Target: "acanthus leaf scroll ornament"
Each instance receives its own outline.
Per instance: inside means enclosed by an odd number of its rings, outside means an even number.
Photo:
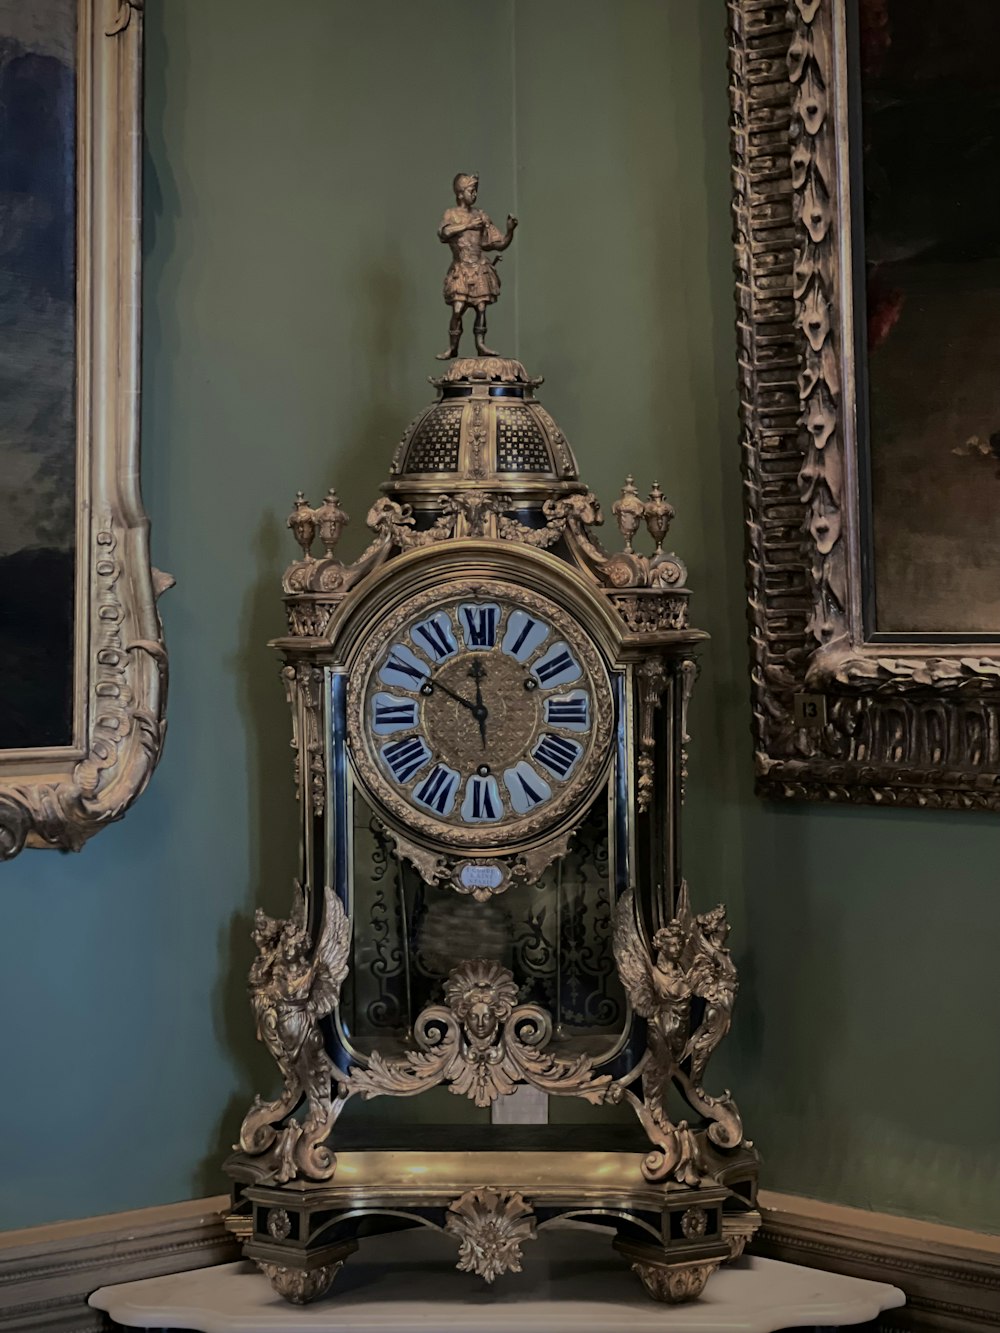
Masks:
[[[611,1080],[609,1075],[597,1075],[589,1057],[563,1058],[547,1050],[553,1034],[552,1017],[537,1004],[517,1004],[518,988],[511,972],[491,959],[471,959],[452,969],[445,986],[444,1004],[426,1007],[414,1022],[413,1035],[418,1048],[398,1060],[372,1052],[366,1068],[352,1068],[347,1081],[348,1090],[367,1099],[380,1095],[412,1096],[445,1082],[453,1094],[466,1096],[480,1107],[487,1107],[524,1081],[548,1093],[578,1096],[594,1104],[602,1103]]]
[[[445,514],[454,515],[456,519],[454,534],[456,538],[497,536],[497,518],[512,507],[512,497],[483,490],[470,490],[451,496],[441,496],[439,502]]]
[[[632,889],[623,894],[615,910],[613,944],[618,971],[634,1012],[649,1021],[647,1051],[637,1067],[609,1091],[608,1101],[629,1100],[655,1148],[643,1161],[643,1175],[653,1183],[672,1178],[691,1187],[711,1178],[696,1136],[684,1120],[674,1124],[666,1110],[667,1089],[672,1081],[693,1108],[712,1122],[707,1131],[709,1139],[720,1148],[736,1148],[742,1141],[742,1120],[729,1092],[715,1098],[705,1092],[702,1082],[708,1059],[729,1029],[738,979],[725,942],[729,930],[723,906],[697,917],[691,913],[686,885],[682,887],[676,915],[653,936],[651,954],[640,932]],[[695,997],[704,1001],[702,1019],[692,1031],[692,1001]],[[641,1076],[642,1101],[627,1085]]]
[[[671,1265],[637,1261],[632,1264],[632,1270],[640,1279],[648,1294],[655,1300],[669,1304],[687,1303],[700,1297],[709,1279],[720,1266],[720,1260],[704,1260],[678,1265]]]
[[[525,1242],[536,1237],[536,1223],[533,1210],[518,1191],[502,1192],[486,1187],[468,1191],[450,1204],[445,1223],[445,1230],[459,1240],[459,1258],[456,1267],[461,1271],[473,1272],[490,1284],[499,1276],[507,1272],[521,1273],[522,1247]]]
[[[330,1291],[337,1275],[344,1265],[344,1259],[308,1269],[304,1269],[257,1260],[257,1266],[268,1279],[275,1292],[294,1305],[308,1304],[324,1296]]]
[[[314,946],[307,926],[305,898],[297,885],[292,915],[287,920],[276,920],[257,909],[253,938],[258,952],[249,976],[251,1002],[257,1025],[257,1034],[275,1060],[284,1079],[284,1090],[276,1100],[265,1103],[258,1095],[243,1120],[238,1146],[248,1155],[263,1159],[278,1183],[300,1178],[325,1181],[334,1174],[337,1159],[323,1143],[333,1126],[343,1103],[331,1095],[338,1072],[326,1051],[320,1023],[335,1010],[348,969],[350,923],[339,897],[330,886],[324,890],[323,920]],[[306,1114],[298,1120],[293,1114],[304,1100]]]
[[[534,528],[510,518],[501,518],[499,526],[501,538],[544,549],[563,540],[572,560],[598,584],[610,589],[683,589],[687,574],[684,564],[675,555],[662,552],[662,540],[674,511],[654,484],[649,502],[635,501],[642,508],[633,512],[634,484],[630,477],[623,488],[622,498],[612,506],[626,542],[625,551],[609,553],[589,529],[604,524],[600,503],[593,492],[576,493],[545,501],[541,509],[546,521],[544,527]],[[643,518],[657,542],[657,550],[652,557],[635,552],[630,544]]]

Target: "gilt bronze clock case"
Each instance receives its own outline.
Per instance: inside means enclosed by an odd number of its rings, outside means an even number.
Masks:
[[[688,626],[684,564],[661,547],[673,512],[656,486],[644,501],[629,478],[613,508],[625,549],[608,553],[591,530],[601,522],[599,503],[580,481],[569,443],[534,394],[539,385],[517,361],[482,356],[454,362],[435,383],[438,398],[410,425],[368,520],[374,539],[352,564],[335,553],[346,516],[334,491],[315,509],[300,494],[289,523],[303,551],[283,578],[289,633],[277,642],[291,708],[302,841],[294,911],[286,922],[257,913],[251,994],[259,1035],[276,1059],[285,1085],[276,1101],[254,1100],[227,1168],[235,1183],[232,1225],[279,1292],[296,1302],[322,1295],[364,1235],[421,1224],[445,1231],[459,1243],[458,1266],[490,1281],[519,1267],[523,1249],[541,1226],[601,1223],[656,1299],[693,1299],[719,1263],[739,1253],[755,1226],[756,1157],[730,1094],[705,1091],[705,1062],[728,1029],[736,987],[723,908],[696,914],[681,874],[680,847],[687,709],[703,633]],[[505,1124],[500,1111],[523,1084],[558,1102],[582,1102],[578,1123]],[[429,1124],[408,1114],[412,1098],[443,1089],[468,1100],[473,1121]],[[372,1116],[364,1104],[392,1097],[396,1117]],[[648,556],[632,549],[644,525],[656,549]],[[616,1122],[587,1108],[622,1107]]]

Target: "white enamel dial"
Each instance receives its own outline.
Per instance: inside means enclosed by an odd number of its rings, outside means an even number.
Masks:
[[[599,653],[586,633],[554,603],[511,585],[492,583],[486,588],[455,589],[421,597],[419,606],[373,626],[363,679],[351,678],[349,716],[350,737],[357,771],[379,801],[418,833],[463,846],[487,846],[531,836],[563,816],[590,792],[607,763],[613,710],[608,676]]]

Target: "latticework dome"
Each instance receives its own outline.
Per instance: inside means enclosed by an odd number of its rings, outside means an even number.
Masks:
[[[433,380],[439,398],[413,421],[398,448],[384,491],[393,498],[422,508],[442,494],[473,490],[509,495],[518,505],[531,508],[558,494],[582,490],[574,455],[560,428],[533,394],[542,379],[530,377],[521,363],[500,357],[457,359],[442,377]]]

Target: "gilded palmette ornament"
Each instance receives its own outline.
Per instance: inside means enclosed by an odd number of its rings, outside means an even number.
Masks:
[[[276,1181],[283,1182],[298,1178],[321,1180],[333,1175],[337,1159],[323,1144],[341,1108],[331,1095],[336,1070],[325,1049],[319,1023],[335,1009],[348,968],[349,922],[339,897],[329,886],[325,891],[323,924],[315,948],[306,925],[305,900],[297,887],[293,913],[288,920],[276,920],[257,909],[253,939],[258,951],[250,972],[249,983],[258,1036],[278,1064],[284,1080],[283,1093],[271,1103],[256,1097],[241,1126],[239,1147],[249,1155],[264,1159]],[[295,1108],[305,1100],[305,1116],[300,1120],[292,1118]]]
[[[449,1205],[444,1229],[457,1238],[460,1244],[457,1268],[461,1271],[474,1272],[490,1284],[505,1272],[521,1272],[522,1244],[536,1237],[536,1224],[533,1211],[518,1191],[503,1194],[487,1187],[469,1191]]]

